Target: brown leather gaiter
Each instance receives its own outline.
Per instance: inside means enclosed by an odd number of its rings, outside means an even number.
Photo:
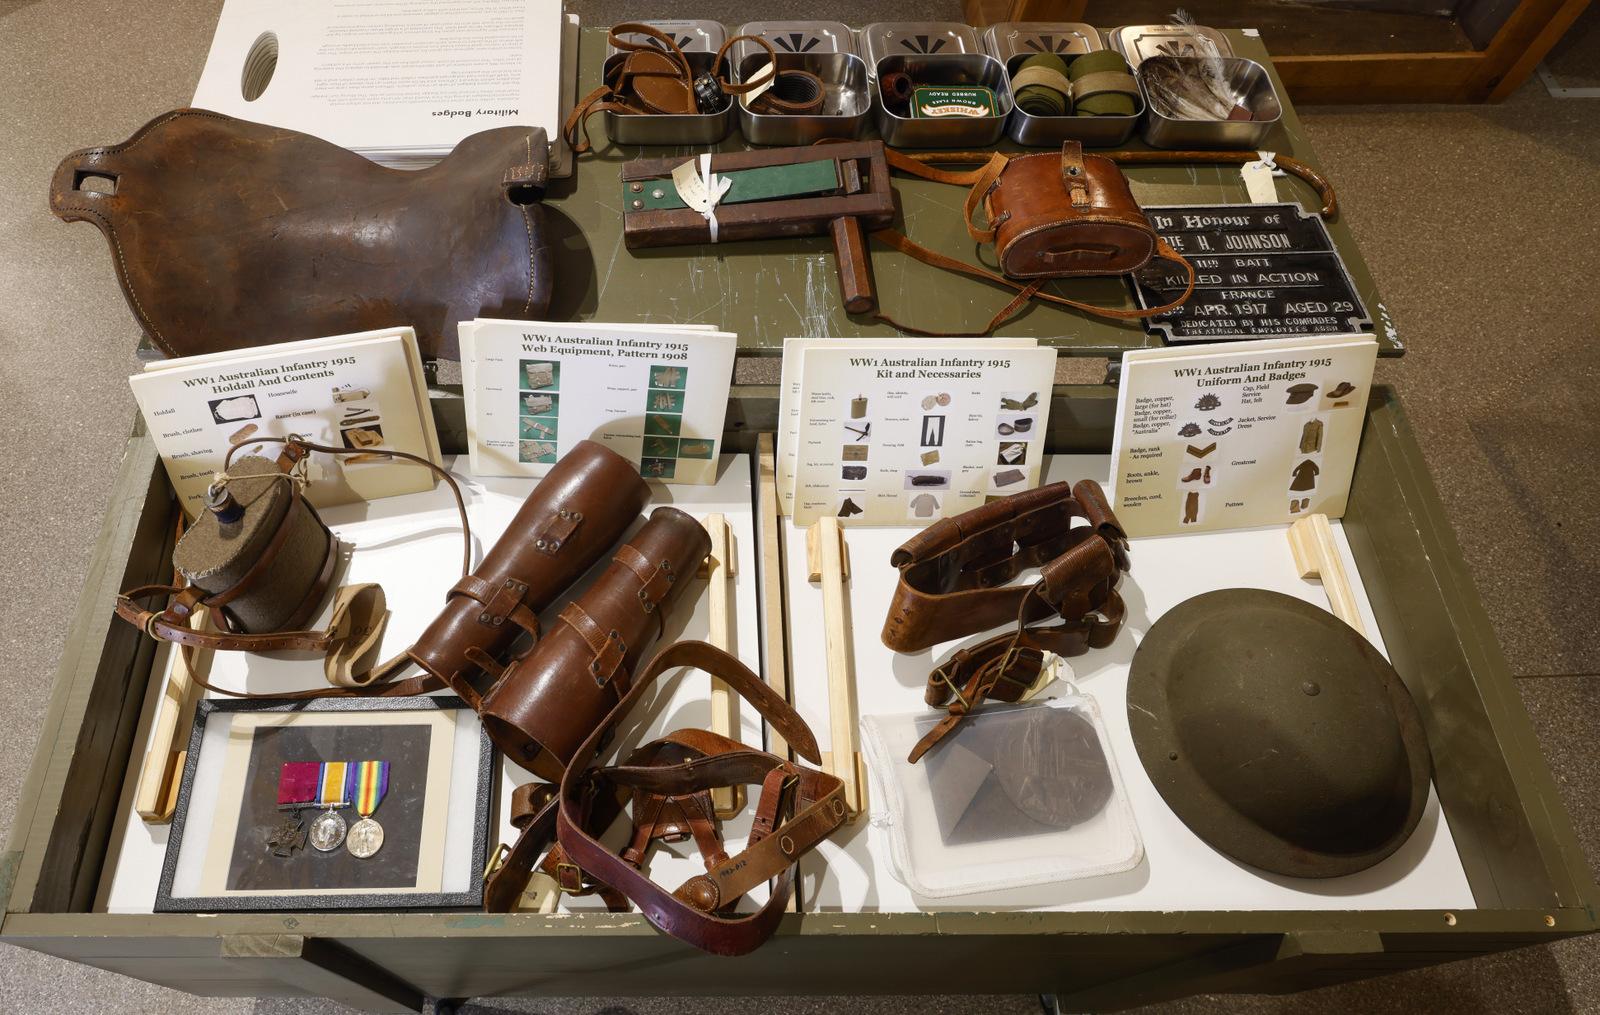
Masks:
[[[657,508],[636,535],[619,549],[597,582],[566,606],[530,653],[512,664],[483,700],[480,714],[493,741],[510,759],[548,781],[558,781],[573,754],[628,690],[634,668],[664,628],[666,614],[695,578],[700,564],[710,551],[710,538],[698,520],[673,507]]]
[[[449,592],[445,608],[408,651],[410,658],[444,682],[476,709],[480,697],[469,681],[480,669],[497,670],[497,658],[522,631],[536,623],[536,616],[615,544],[649,500],[649,488],[632,463],[597,442],[582,441],[560,460],[538,484],[472,575],[459,581]]]

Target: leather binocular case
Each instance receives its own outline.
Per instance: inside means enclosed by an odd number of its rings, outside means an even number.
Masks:
[[[1139,206],[1119,165],[1104,156],[1084,154],[1080,142],[1066,141],[1059,152],[1012,156],[995,151],[983,167],[969,172],[943,171],[902,153],[887,149],[886,156],[893,168],[942,183],[971,185],[963,207],[963,221],[973,241],[993,244],[1001,275],[939,254],[890,229],[873,234],[895,248],[929,265],[1006,285],[1018,294],[991,319],[980,334],[988,334],[1034,299],[1113,319],[1138,319],[1162,314],[1181,306],[1192,294],[1195,279],[1193,266],[1157,234]],[[1046,279],[1114,275],[1136,272],[1157,257],[1179,264],[1187,274],[1187,286],[1177,298],[1162,306],[1127,310],[1097,306],[1039,290]],[[919,334],[944,334],[910,327],[879,315],[901,330]],[[981,207],[987,222],[981,225],[975,217]]]
[[[1020,493],[934,523],[895,550],[890,561],[901,572],[881,635],[884,645],[897,652],[910,653],[1021,619],[1026,623],[1058,612],[1074,620],[1096,610],[1113,597],[1116,580],[1129,567],[1125,536],[1098,483],[1085,479],[1072,486],[1063,481]],[[1034,596],[1035,585],[1007,585],[1015,576],[1032,567],[1041,567],[1042,595]],[[1073,525],[1077,518],[1087,519],[1089,525]]]
[[[505,671],[500,659],[520,633],[539,636],[538,614],[588,570],[619,539],[649,501],[649,487],[630,462],[597,442],[581,441],[542,478],[476,570],[449,589],[445,608],[408,650],[409,657],[478,710],[481,697],[470,680],[481,671],[497,677]]]
[[[514,761],[550,782],[558,781],[579,745],[628,691],[633,671],[651,644],[665,632],[667,614],[693,580],[710,549],[710,537],[697,519],[673,507],[659,507],[629,541],[618,548],[607,568],[590,587],[566,605],[530,652],[508,665],[478,710],[493,741]]]
[[[244,633],[265,633],[301,627],[317,612],[330,582],[337,558],[337,540],[279,463],[260,456],[244,456],[228,467],[227,502],[202,512],[177,543],[173,556],[173,568],[206,596],[205,602],[217,609],[219,627]]]

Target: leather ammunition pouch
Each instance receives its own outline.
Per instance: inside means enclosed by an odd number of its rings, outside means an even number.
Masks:
[[[471,679],[482,671],[498,678],[504,669],[500,660],[520,633],[539,636],[538,615],[618,541],[649,500],[649,488],[631,463],[597,442],[581,441],[542,478],[476,570],[462,578],[447,594],[445,607],[407,652],[410,659],[477,709],[481,698]]]
[[[458,359],[457,322],[482,317],[539,318],[547,312],[552,290],[552,262],[540,200],[547,175],[547,140],[542,130],[508,126],[471,135],[435,166],[416,171],[392,170],[318,138],[197,109],[179,109],[154,119],[121,145],[82,149],[66,157],[55,170],[50,187],[50,210],[65,221],[91,220],[105,234],[126,300],[151,341],[170,356],[182,356],[410,324],[424,356]]]
[[[1079,142],[1067,141],[1060,152],[1015,156],[993,153],[983,167],[966,173],[937,169],[903,153],[885,150],[892,167],[938,182],[970,186],[962,214],[970,236],[979,243],[993,244],[1001,275],[930,250],[891,228],[871,233],[886,244],[930,265],[1005,285],[1018,295],[992,318],[980,334],[988,334],[1035,299],[1114,319],[1134,319],[1159,315],[1182,305],[1192,293],[1195,279],[1192,265],[1155,232],[1133,197],[1127,181],[1117,164],[1102,156],[1085,155]],[[1184,293],[1166,305],[1145,309],[1122,310],[1083,303],[1040,290],[1049,279],[1127,274],[1141,269],[1156,256],[1181,264],[1188,276]],[[880,318],[904,331],[919,334],[945,334],[909,327],[881,314]],[[984,213],[982,224],[975,217],[980,208]]]
[[[506,667],[492,690],[484,696],[480,712],[492,739],[513,760],[546,780],[556,781],[583,740],[631,686],[631,674],[652,643],[665,631],[666,615],[694,577],[710,549],[710,538],[699,521],[674,507],[656,508],[644,526],[613,555],[610,565],[590,587],[566,605],[532,650]]]
[[[929,733],[911,754],[913,763],[987,698],[1015,702],[1038,681],[1048,653],[1067,657],[1109,645],[1120,628],[1125,610],[1114,586],[1129,566],[1126,538],[1098,484],[1087,479],[1070,488],[1064,481],[1021,493],[933,524],[897,549],[890,561],[901,573],[882,633],[883,644],[898,652],[915,652],[1009,622],[1016,630],[957,652],[930,673],[924,699],[933,707],[948,706],[949,716]],[[1029,585],[1005,584],[1034,565],[1040,567],[1040,579]],[[1054,616],[1060,624],[1038,626]],[[1081,517],[1088,525],[1073,525]]]
[[[573,894],[599,893],[612,909],[623,910],[632,902],[660,930],[715,955],[748,954],[771,936],[789,903],[797,861],[838,828],[848,816],[840,779],[704,730],[680,730],[630,752],[621,765],[606,767],[593,764],[603,745],[612,740],[659,675],[689,665],[717,677],[754,706],[801,758],[821,764],[814,736],[794,709],[734,657],[705,643],[689,641],[663,648],[576,748],[555,794],[548,785],[521,787],[516,794],[518,837],[486,875],[485,908],[501,912],[513,909],[537,866],[545,881]],[[746,848],[731,857],[726,851],[710,800],[711,789],[740,784],[761,786]],[[670,892],[652,881],[644,870],[651,845],[694,838],[707,870]],[[633,826],[619,852],[599,840],[622,810],[630,811]],[[768,899],[752,914],[739,914],[733,909],[741,897],[763,882],[769,884]]]

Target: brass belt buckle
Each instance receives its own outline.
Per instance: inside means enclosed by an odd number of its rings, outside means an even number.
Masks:
[[[582,870],[577,864],[569,862],[558,862],[556,866],[555,881],[559,889],[570,894],[580,894],[583,888],[582,877]],[[573,873],[569,879],[567,874],[568,870]]]
[[[510,846],[504,842],[500,842],[489,859],[482,874],[482,880],[486,883],[503,866],[505,859],[510,853]]]
[[[940,683],[944,684],[954,696],[964,711],[970,711],[972,706],[962,691],[945,671],[945,667],[940,666],[931,672],[930,677]]]

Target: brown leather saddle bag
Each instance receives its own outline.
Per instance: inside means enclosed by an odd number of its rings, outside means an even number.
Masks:
[[[416,172],[386,168],[316,137],[196,109],[178,109],[150,121],[123,144],[75,151],[59,164],[50,183],[50,210],[64,221],[90,220],[104,232],[126,300],[151,342],[173,357],[406,325],[414,327],[423,356],[458,359],[457,322],[478,317],[540,318],[547,312],[552,290],[552,259],[541,200],[547,172],[547,144],[543,129],[504,127],[469,136],[438,164]]]

